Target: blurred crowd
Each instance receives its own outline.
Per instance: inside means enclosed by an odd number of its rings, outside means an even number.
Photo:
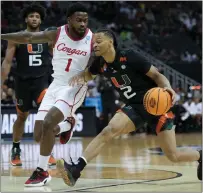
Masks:
[[[117,2],[100,2],[100,6],[92,4],[95,18],[97,16],[100,21],[104,20],[102,12],[105,8],[105,14],[108,19],[106,25],[119,34],[121,39],[125,41],[129,40],[135,42],[141,48],[166,62],[170,60],[179,60],[188,62],[201,61],[202,56],[201,52],[202,42],[202,13],[201,4],[192,2],[180,2],[174,1],[160,2],[141,2],[137,1],[129,2],[124,2],[121,1]],[[187,50],[187,47],[182,49],[176,50],[175,46],[179,42],[175,42],[174,45],[163,43],[176,38],[179,34],[183,35],[193,41],[196,46],[196,49]]]
[[[186,67],[186,63],[198,65],[202,65],[202,7],[201,2],[183,1],[184,2],[170,1],[148,2],[140,1],[130,1],[126,2],[122,1],[94,1],[90,2],[85,2],[89,8],[90,12],[90,16],[115,32],[124,43],[132,42],[143,50],[170,65],[175,62],[176,66],[181,65],[180,71]],[[187,93],[180,88],[174,88],[177,93],[177,102],[173,109],[176,114],[176,122],[180,131],[194,128],[194,130],[201,130],[201,116],[202,112],[201,97],[201,90],[191,90],[191,93]],[[110,82],[102,77],[88,83],[89,84],[87,98],[101,98],[102,111],[97,109],[98,122],[101,128],[105,125],[118,108],[124,104],[119,100],[119,96],[117,92],[113,90]],[[22,30],[25,28],[25,24],[19,13],[26,6],[31,3],[28,1],[15,1],[9,2],[1,2],[2,7],[1,12],[1,27],[2,33],[8,33]],[[44,29],[51,26],[59,26],[66,23],[66,7],[61,6],[57,1],[42,1],[38,2],[47,8],[47,15],[41,27]],[[10,73],[2,88],[1,97],[1,105],[15,105],[14,79],[12,73]],[[1,63],[4,59],[7,42],[1,41]],[[15,64],[15,57],[12,62]],[[150,133],[150,128],[146,128]]]

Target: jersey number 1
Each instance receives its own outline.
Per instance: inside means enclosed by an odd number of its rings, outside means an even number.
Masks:
[[[29,66],[38,66],[42,65],[41,55],[29,55]]]
[[[67,65],[65,69],[66,72],[69,72],[70,66],[72,61],[71,57],[69,60],[68,58],[68,61]]]

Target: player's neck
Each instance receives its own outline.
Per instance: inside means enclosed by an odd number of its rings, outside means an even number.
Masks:
[[[31,32],[39,32],[41,30],[39,28],[35,29],[30,29],[32,28],[27,27],[26,31]]]
[[[78,35],[69,27],[67,27],[67,30],[69,34],[71,37],[71,38],[76,39],[80,39],[82,37]]]
[[[116,52],[114,48],[111,48],[110,50],[103,55],[104,60],[108,63],[113,63],[115,59],[116,55]]]

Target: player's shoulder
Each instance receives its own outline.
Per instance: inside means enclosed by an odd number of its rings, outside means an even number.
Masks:
[[[89,28],[87,28],[88,32],[90,32],[93,36],[94,34],[94,32]]]
[[[52,26],[47,28],[43,31],[53,31],[59,29],[57,28],[58,27]]]
[[[133,49],[126,48],[120,49],[118,47],[117,52],[117,54],[120,56],[126,56],[132,54],[136,53],[134,52]]]
[[[120,59],[120,61],[124,61],[124,60],[128,61],[128,59],[130,59],[135,56],[135,51],[134,53],[133,49],[125,48],[121,49],[117,49],[117,57],[121,58]]]

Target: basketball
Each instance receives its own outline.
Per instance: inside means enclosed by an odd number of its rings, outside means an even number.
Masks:
[[[147,112],[153,115],[155,115],[157,116],[165,114],[170,108],[172,105],[172,99],[170,94],[162,88],[156,87],[157,88],[153,88],[149,90],[148,90],[144,97],[143,102],[145,108]]]

